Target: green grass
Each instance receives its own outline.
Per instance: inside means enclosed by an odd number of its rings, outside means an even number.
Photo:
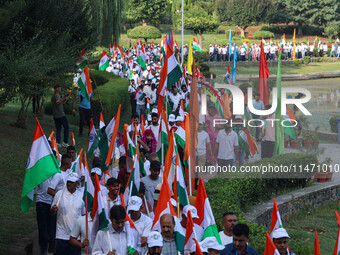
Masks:
[[[322,207],[315,209],[311,209],[311,208],[301,211],[295,215],[287,219],[283,219],[283,224],[291,237],[291,240],[300,240],[312,247],[314,247],[314,241],[315,237],[314,233],[315,229],[318,233],[320,243],[321,255],[326,255],[333,254],[333,250],[335,245],[338,229],[334,212],[335,210],[339,210],[338,202],[329,206]]]

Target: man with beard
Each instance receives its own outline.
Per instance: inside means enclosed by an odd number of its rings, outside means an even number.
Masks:
[[[163,214],[160,219],[161,231],[161,232],[163,239],[163,245],[162,254],[165,255],[177,255],[177,248],[174,233],[175,221],[172,215],[170,214]]]
[[[159,118],[157,113],[153,111],[151,115],[152,119],[152,121],[151,125],[146,128],[147,129],[151,129],[152,132],[155,137],[155,138],[158,143],[158,135],[160,126],[159,123]]]
[[[147,241],[147,245],[148,249],[147,255],[159,255],[163,254],[162,252],[163,244],[163,240],[162,236],[159,232],[155,231],[151,231],[149,234]]]
[[[230,120],[229,118],[226,125],[225,123],[225,128],[220,130],[216,138],[216,142],[214,150],[214,152],[215,156],[217,152],[217,161],[218,165],[223,166],[232,166],[233,164],[234,154],[236,158],[235,162],[237,166],[239,164],[238,143],[238,137],[236,133],[231,129]]]
[[[235,213],[231,212],[227,212],[223,214],[222,223],[224,230],[219,232],[219,234],[221,241],[224,246],[228,244],[232,243],[233,239],[233,235],[232,231],[233,227],[237,224],[237,219]]]
[[[232,231],[233,233],[233,243],[226,245],[224,249],[219,253],[222,255],[235,255],[239,254],[250,255],[259,255],[257,251],[253,248],[247,244],[249,240],[249,227],[245,224],[240,223],[236,225],[235,225]]]

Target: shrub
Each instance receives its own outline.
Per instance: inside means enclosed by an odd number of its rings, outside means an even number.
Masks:
[[[274,35],[275,34],[269,31],[256,31],[253,36],[258,39],[261,39],[262,37],[267,39],[268,38],[276,36]]]
[[[294,65],[297,66],[301,65],[301,60],[299,59],[295,59],[293,62]]]
[[[340,28],[336,25],[328,25],[326,28],[325,26],[324,33],[327,37],[328,36],[329,39],[331,39],[335,36],[336,36],[339,29]]]
[[[318,57],[317,60],[317,62],[322,62],[323,61],[322,57]]]
[[[209,60],[209,52],[207,51],[203,51],[201,52],[195,52],[194,56],[196,64],[200,63],[198,64],[200,65],[204,63],[202,62],[208,62]]]
[[[203,63],[200,63],[199,68],[200,66],[200,70],[203,74],[203,72],[207,72],[210,73],[210,68],[207,64]]]
[[[337,133],[338,133],[338,120],[337,122],[336,118],[340,117],[340,116],[334,116],[330,118],[329,122],[331,129],[332,132]]]
[[[303,61],[304,64],[307,65],[310,63],[310,56],[304,56]]]
[[[230,30],[225,30],[225,34],[227,38],[228,40],[229,38],[229,36]],[[235,30],[231,30],[231,36],[234,37],[235,35]]]
[[[133,39],[144,38],[144,39],[146,43],[148,39],[152,39],[161,38],[161,33],[159,29],[155,27],[151,26],[138,26],[128,31],[127,36],[128,34],[128,37]]]
[[[294,27],[297,31],[298,27],[297,25],[273,25],[271,26],[262,26],[260,30],[261,31],[269,31],[275,34],[279,34],[282,35],[283,33],[288,34],[293,34],[294,30]],[[318,35],[322,35],[323,29],[322,27],[316,26],[312,26],[304,25],[302,28],[303,34],[306,35],[314,35],[312,36]]]

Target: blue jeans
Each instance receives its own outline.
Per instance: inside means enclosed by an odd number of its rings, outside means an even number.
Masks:
[[[41,202],[37,202],[36,205],[36,213],[38,229],[39,237],[39,244],[41,252],[43,252],[47,251],[48,243],[52,249],[54,240],[50,240],[50,214],[51,216],[50,211],[51,206],[52,205]]]
[[[244,165],[245,161],[245,151],[243,151],[239,152],[241,151],[238,152],[239,156],[239,163],[240,167],[242,165]],[[236,157],[234,153],[233,166],[236,166]]]
[[[64,117],[54,119],[55,124],[56,128],[56,139],[58,144],[60,144],[61,140],[61,133],[62,125],[64,128],[64,143],[68,143],[69,130],[69,126],[68,121],[66,117],[67,116],[62,116]]]
[[[69,243],[69,240],[56,239],[56,255],[80,255],[81,253],[81,249],[78,247],[74,246]]]

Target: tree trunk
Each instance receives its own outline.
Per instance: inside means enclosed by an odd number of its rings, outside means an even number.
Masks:
[[[202,39],[203,37],[201,32],[199,35],[199,43],[203,51]]]
[[[31,97],[30,99],[26,98],[22,98],[20,99],[21,103],[21,107],[18,114],[16,123],[15,124],[16,127],[21,128],[26,128],[27,111],[28,107],[29,106],[31,102]]]
[[[298,28],[297,35],[302,36],[303,34],[302,28],[302,24],[298,24]]]

